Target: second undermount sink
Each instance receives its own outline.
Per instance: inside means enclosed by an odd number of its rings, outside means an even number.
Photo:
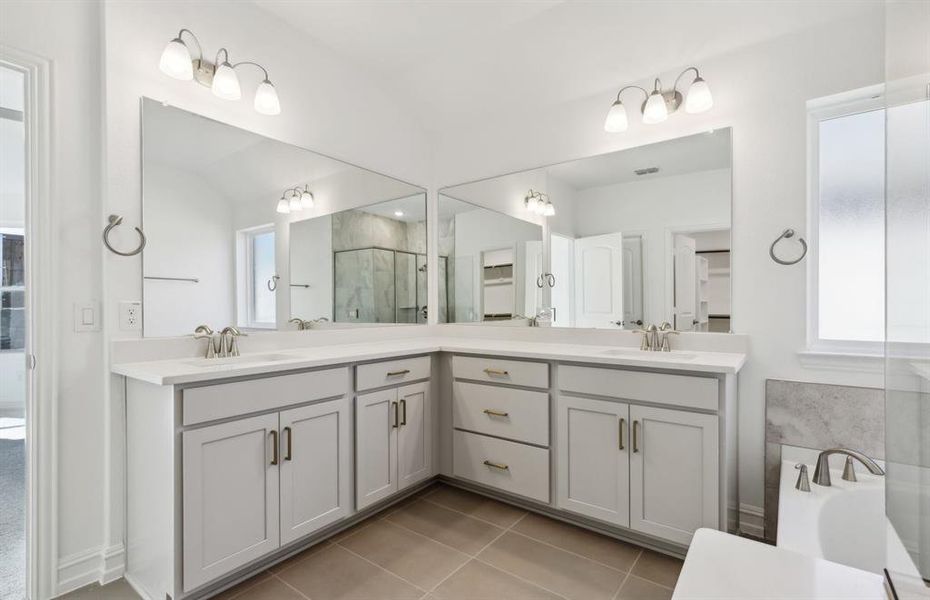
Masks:
[[[282,354],[270,353],[266,354],[243,355],[234,357],[212,358],[200,358],[183,361],[183,363],[187,365],[206,369],[211,368],[231,368],[256,364],[278,362],[297,358],[293,355],[289,354]]]
[[[663,360],[692,360],[696,358],[697,354],[692,352],[680,351],[660,352],[646,351],[635,348],[614,348],[603,352],[603,354],[613,356],[627,356],[635,358]]]

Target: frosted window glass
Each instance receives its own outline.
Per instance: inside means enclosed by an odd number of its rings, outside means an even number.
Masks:
[[[819,338],[825,340],[882,341],[884,336],[884,110],[876,110],[822,121],[819,125],[819,289],[818,308]]]
[[[254,309],[253,320],[257,323],[275,323],[276,319],[275,300],[275,293],[268,290],[267,283],[275,273],[275,237],[274,232],[259,233],[253,237],[253,287]]]

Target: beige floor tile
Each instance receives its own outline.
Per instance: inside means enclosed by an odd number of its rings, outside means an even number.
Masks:
[[[535,514],[529,514],[516,525],[513,530],[564,549],[584,556],[596,561],[624,571],[629,571],[642,549],[637,546],[559,521]]]
[[[305,600],[305,597],[284,583],[276,577],[272,577],[261,582],[244,591],[240,595],[235,596],[236,600]]]
[[[454,571],[469,559],[467,555],[387,521],[378,521],[373,525],[342,541],[341,545],[388,570],[404,579],[425,589],[430,589]]]
[[[490,522],[505,528],[511,526],[524,515],[527,511],[461,489],[444,485],[439,487],[427,496],[428,500],[450,508]]]
[[[387,520],[398,524],[471,555],[475,554],[501,533],[502,529],[485,522],[480,521],[430,502],[421,500],[387,517]]]
[[[337,545],[333,545],[323,550],[281,572],[277,576],[304,594],[316,600],[416,600],[424,596],[424,591],[419,589]]]
[[[648,550],[644,550],[642,555],[638,560],[632,571],[633,575],[640,577],[667,587],[674,588],[677,582],[683,563],[684,562],[679,559]]]
[[[140,596],[135,592],[125,579],[120,579],[103,586],[96,584],[89,585],[62,596],[59,600],[140,600]]]
[[[507,533],[478,555],[480,559],[500,569],[536,583],[544,588],[575,600],[609,600],[615,594],[626,574],[622,572],[531,539],[514,533]]]
[[[560,597],[502,571],[478,561],[473,560],[440,585],[433,593],[435,597],[444,600],[558,600]]]
[[[670,600],[672,596],[673,590],[634,576],[630,576],[621,588],[617,600]]]
[[[270,578],[272,574],[270,571],[265,571],[254,576],[231,587],[214,597],[217,600],[230,600],[244,593],[245,591]]]
[[[282,571],[318,552],[324,549],[330,545],[329,540],[325,540],[279,563],[270,567],[268,571],[272,573],[277,573]]]

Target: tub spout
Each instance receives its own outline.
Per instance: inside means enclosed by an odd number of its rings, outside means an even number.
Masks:
[[[863,453],[851,449],[835,448],[826,450],[819,454],[813,478],[813,483],[823,486],[831,486],[831,481],[829,469],[829,456],[836,454],[842,454],[855,459],[862,463],[873,475],[884,475],[884,472],[879,465]]]

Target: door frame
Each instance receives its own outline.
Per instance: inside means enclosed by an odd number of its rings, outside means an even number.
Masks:
[[[632,229],[628,230],[621,230],[621,243],[624,237],[639,237],[641,241],[642,279],[642,296],[643,318],[644,324],[648,324],[652,307],[652,294],[649,292],[651,287],[648,282],[652,271],[649,266],[649,244],[653,241],[654,237],[648,229]]]
[[[51,176],[53,150],[51,139],[50,79],[51,63],[47,59],[0,43],[0,64],[25,75],[24,122],[26,139],[25,252],[26,360],[26,453],[25,522],[27,571],[26,578],[27,598],[53,597],[57,589],[57,565],[58,545],[57,442],[54,434],[57,426],[57,406],[53,399],[57,396],[55,316],[54,305],[57,269],[53,259],[57,246],[54,234],[57,219],[52,209],[53,186]]]
[[[701,233],[726,230],[730,230],[730,245],[731,257],[733,244],[732,231],[732,224],[723,222],[715,222],[713,223],[672,226],[665,228],[665,250],[664,254],[665,274],[664,313],[670,317],[674,317],[674,261],[669,259],[674,250],[674,238],[676,234]],[[733,314],[732,307],[733,279],[732,262],[729,291],[731,302],[731,323],[732,325]]]

